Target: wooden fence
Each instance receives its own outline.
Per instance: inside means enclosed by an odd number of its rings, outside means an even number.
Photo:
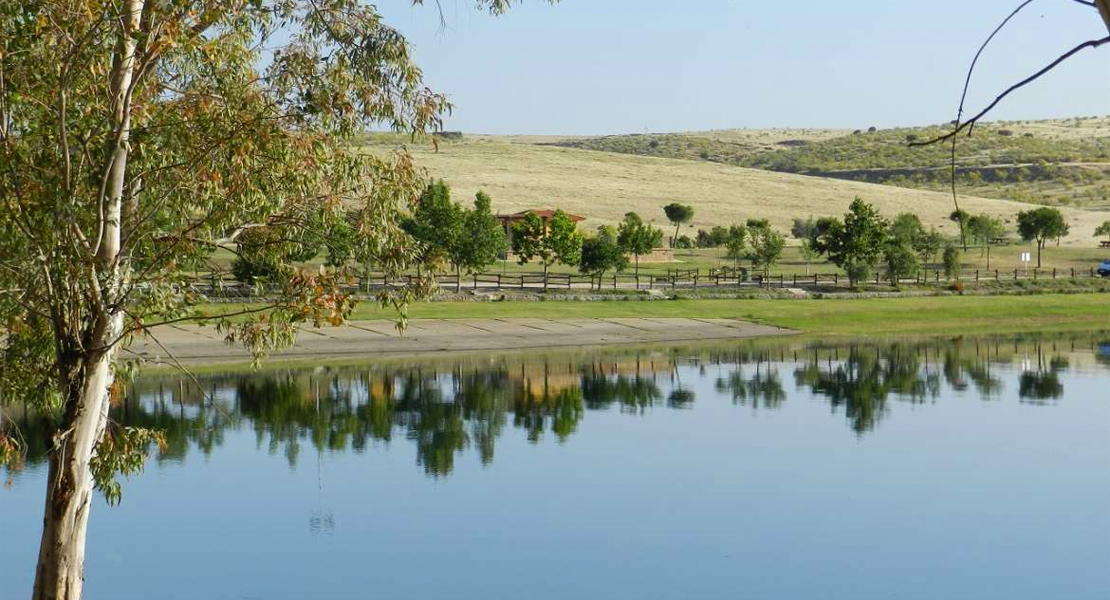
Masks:
[[[674,269],[661,273],[609,273],[599,279],[588,275],[557,273],[486,273],[463,275],[457,280],[455,275],[436,276],[436,283],[447,292],[458,287],[465,291],[548,290],[590,289],[661,290],[733,288],[794,288],[816,290],[846,289],[851,285],[847,277],[841,273],[787,274],[752,273],[742,268],[721,267],[704,270],[694,269]],[[1093,269],[1030,269],[1008,270],[964,270],[957,276],[949,277],[940,269],[921,270],[915,277],[900,279],[899,284],[934,284],[962,282],[971,283],[1013,281],[1075,280],[1100,277]],[[193,291],[213,297],[229,299],[267,296],[267,285],[247,285],[225,276],[195,276],[191,283]],[[411,285],[418,279],[413,275],[391,279],[379,274],[353,278],[345,292],[371,292],[385,288]],[[866,283],[880,285],[889,284],[889,278],[878,272]]]

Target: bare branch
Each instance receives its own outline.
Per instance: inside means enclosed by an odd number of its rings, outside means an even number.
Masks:
[[[976,124],[1000,103],[1004,99],[1014,92],[1034,82],[1064,62],[1083,50],[1090,48],[1097,48],[1110,42],[1110,36],[1102,38],[1090,40],[1078,45],[1062,55],[1032,75],[1013,85],[998,96],[985,108],[972,118],[956,127],[953,131],[941,136],[922,142],[914,142],[909,145],[914,147],[930,145],[951,139],[959,134],[964,130]]]

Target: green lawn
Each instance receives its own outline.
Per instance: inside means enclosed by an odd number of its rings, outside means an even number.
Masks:
[[[574,301],[518,302],[420,302],[411,307],[410,316],[414,318],[579,318],[660,317],[734,318],[794,329],[811,334],[836,335],[943,334],[947,335],[1016,333],[1044,331],[1110,330],[1110,294],[1043,294],[1024,296],[948,296],[913,298],[772,300],[681,300],[578,302]],[[395,318],[395,313],[370,303],[361,303],[352,317],[357,320]]]

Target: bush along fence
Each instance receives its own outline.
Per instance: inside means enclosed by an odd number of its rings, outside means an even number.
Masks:
[[[793,288],[819,291],[853,288],[849,278],[844,273],[830,272],[809,274],[754,273],[744,268],[721,267],[708,269],[675,269],[660,273],[612,273],[597,277],[579,274],[551,273],[487,273],[437,276],[437,283],[445,292],[458,288],[468,292],[481,291],[546,290],[665,290],[690,289],[709,290],[719,288],[751,289],[766,288]],[[1077,269],[1038,268],[1006,270],[963,270],[957,275],[948,276],[942,268],[919,270],[915,276],[899,279],[899,285],[925,285],[985,283],[997,282],[1099,279],[1100,275],[1093,269]],[[228,277],[200,276],[194,278],[191,285],[194,291],[213,298],[246,298],[267,296],[267,285],[263,281],[251,286]],[[353,293],[371,293],[376,290],[411,285],[415,282],[415,275],[391,280],[381,275],[352,278],[346,291]],[[890,278],[878,271],[860,285],[890,286]]]

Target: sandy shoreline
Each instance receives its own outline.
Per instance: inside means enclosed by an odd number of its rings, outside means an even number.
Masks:
[[[474,319],[412,319],[404,335],[398,333],[393,322],[388,320],[354,321],[343,327],[302,330],[294,347],[270,356],[267,362],[336,358],[346,359],[429,355],[494,351],[533,350],[562,348],[736,339],[793,334],[791,330],[730,319],[664,318],[586,318],[564,319],[522,318],[478,318]],[[169,352],[150,341],[137,338],[127,354],[141,357],[151,366],[174,364],[174,359],[184,365],[215,365],[250,362],[250,355],[240,347],[227,345],[213,327],[167,326],[154,331],[158,340]]]

